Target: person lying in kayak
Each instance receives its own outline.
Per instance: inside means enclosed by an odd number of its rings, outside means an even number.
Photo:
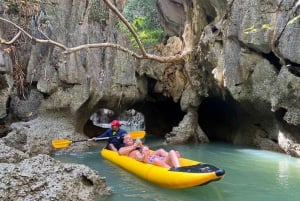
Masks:
[[[143,145],[141,141],[137,142],[134,142],[130,135],[125,135],[123,141],[125,146],[120,148],[119,151],[118,151],[120,155],[126,155],[139,161],[152,164],[155,165],[168,168],[175,167],[175,168],[180,167],[179,159],[180,155],[179,152],[172,150],[168,152],[163,149],[159,149],[155,151],[151,152],[150,151],[148,146]]]
[[[139,152],[143,145],[141,141],[135,142],[134,141],[130,135],[126,134],[125,134],[123,138],[123,144],[124,146],[119,149],[118,152],[121,155],[126,155],[130,157],[135,158],[136,152]]]
[[[155,151],[151,152],[148,146],[143,146],[141,149],[141,156],[136,156],[142,158],[143,162],[151,164],[156,165],[163,167],[169,168],[173,167],[176,168],[180,167],[179,158],[179,152],[177,152],[173,150],[171,150],[168,152],[163,149],[159,149]]]
[[[120,128],[121,124],[120,121],[116,120],[114,120],[109,124],[111,124],[111,128],[107,129],[104,133],[98,136],[91,138],[95,141],[97,141],[97,138],[109,137],[106,147],[106,148],[114,151],[117,152],[120,147],[124,146],[123,142],[123,138],[126,133],[127,135],[127,131],[123,129]]]

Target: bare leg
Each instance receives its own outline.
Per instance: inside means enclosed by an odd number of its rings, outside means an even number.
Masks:
[[[168,156],[168,152],[163,149],[159,149],[155,151],[154,152],[153,154],[163,157],[167,157]]]
[[[178,158],[182,157],[181,156],[180,152],[179,151],[175,151]]]
[[[154,159],[152,164],[158,166],[167,168],[171,168],[171,166],[166,163],[166,162],[159,159]]]
[[[176,167],[174,168],[180,167],[180,165],[177,153],[173,150],[171,150],[168,155],[166,159],[166,163],[172,167]]]

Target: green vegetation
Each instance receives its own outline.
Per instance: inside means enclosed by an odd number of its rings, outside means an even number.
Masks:
[[[255,33],[261,30],[271,30],[275,29],[268,24],[264,24],[260,27],[255,27],[253,24],[252,26],[245,29],[244,32],[246,34]]]
[[[128,0],[124,9],[123,14],[125,18],[129,21],[137,33],[145,47],[149,47],[160,42],[163,36],[163,32],[159,23],[158,17],[155,4],[156,0]],[[121,21],[119,24],[119,28],[130,36],[131,41],[136,48],[137,44],[134,38],[129,31]]]
[[[295,23],[296,21],[300,19],[300,15],[299,15],[295,17],[288,22],[288,25]]]
[[[244,28],[244,33],[246,34],[255,33],[261,30],[273,30],[277,28],[275,27],[270,26],[270,24],[264,24],[260,27],[257,27],[253,25],[252,26],[245,29]],[[300,15],[297,16],[288,21],[287,25],[291,25],[296,23],[298,19],[299,21],[300,19]],[[297,27],[294,29],[298,29]]]

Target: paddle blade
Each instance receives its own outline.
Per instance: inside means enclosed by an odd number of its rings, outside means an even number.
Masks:
[[[146,133],[145,131],[130,131],[129,133],[133,140],[134,139],[138,139],[136,138],[143,139],[145,137]]]
[[[52,140],[52,146],[57,149],[64,148],[70,146],[70,144],[73,142],[70,140],[64,139],[61,139],[57,140]]]

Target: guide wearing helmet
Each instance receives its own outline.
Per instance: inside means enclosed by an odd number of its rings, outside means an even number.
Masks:
[[[95,141],[97,141],[97,138],[109,137],[108,142],[106,146],[106,148],[117,152],[119,148],[123,146],[123,136],[128,133],[127,132],[126,130],[120,128],[121,124],[119,120],[114,120],[110,123],[111,127],[111,128],[108,129],[102,134],[93,138],[91,138]]]
[[[110,126],[115,126],[120,127],[121,126],[120,121],[116,120],[113,120],[110,124],[112,125]]]

